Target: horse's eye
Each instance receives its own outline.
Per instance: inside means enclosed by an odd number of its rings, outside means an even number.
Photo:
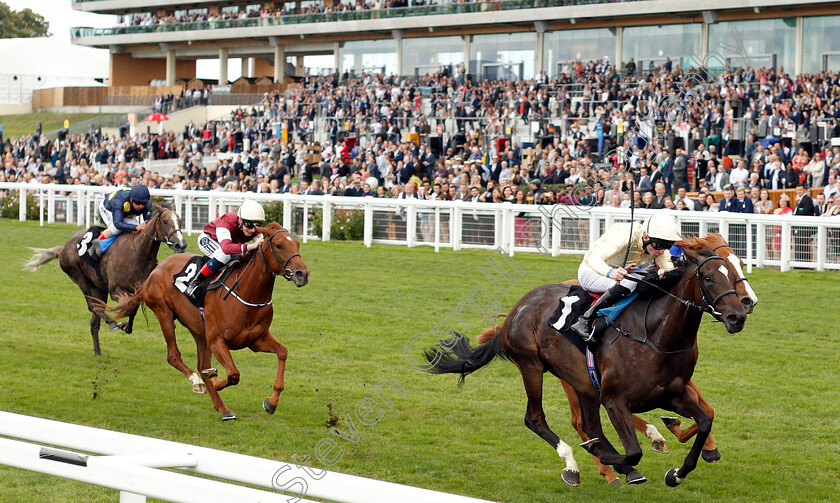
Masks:
[[[710,282],[712,281],[712,276],[709,274],[708,274],[704,276],[705,281]]]

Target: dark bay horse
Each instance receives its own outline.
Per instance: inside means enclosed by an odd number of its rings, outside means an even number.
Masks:
[[[230,350],[248,348],[256,352],[271,352],[277,354],[278,364],[273,393],[263,401],[263,406],[269,414],[273,414],[279,402],[279,396],[284,388],[284,374],[287,349],[268,331],[273,318],[272,293],[276,276],[282,276],[300,288],[308,283],[310,273],[299,253],[299,243],[279,224],[272,222],[266,227],[255,228],[266,238],[258,249],[250,255],[250,259],[239,264],[220,289],[207,291],[203,314],[173,285],[173,277],[180,272],[194,255],[181,254],[168,257],[152,272],[140,288],[132,294],[123,294],[118,298],[119,306],[110,310],[116,312],[110,321],[129,315],[144,303],[154,312],[160,324],[167,346],[167,361],[190,379],[195,392],[208,391],[216,410],[220,411],[223,420],[236,419],[235,415],[221,400],[218,391],[239,382],[240,374],[231,357]],[[175,322],[176,318],[191,332],[196,344],[200,376],[183,363],[175,338]],[[225,369],[226,379],[220,380],[211,365],[211,352]]]
[[[710,249],[732,264],[738,274],[734,287],[737,295],[748,314],[752,313],[758,302],[758,298],[743,274],[743,262],[734,252],[721,235],[712,234],[703,238],[689,237],[676,244],[695,250]],[[633,415],[634,428],[652,440],[652,449],[663,454],[668,452],[667,444],[655,426],[647,422],[640,417]],[[583,431],[580,408],[573,388],[564,381],[561,381],[569,402],[572,425],[584,441],[590,440]],[[666,426],[677,438],[683,444],[697,433],[697,423],[682,429],[680,419],[671,417],[663,417]],[[710,463],[720,461],[720,453],[711,435],[708,436],[701,453],[702,459]],[[701,407],[714,419],[714,409],[706,400],[695,381],[691,379],[686,386],[694,395]],[[595,457],[600,474],[612,485],[622,485],[620,481],[608,466],[601,464]],[[492,339],[501,328],[501,324],[485,330],[476,340],[482,344]]]
[[[547,425],[542,405],[543,374],[548,371],[573,387],[580,406],[583,432],[592,440],[582,445],[604,464],[611,465],[631,483],[642,483],[647,480],[635,467],[643,455],[634,431],[632,413],[661,408],[695,420],[699,428],[694,443],[682,466],[666,473],[666,484],[676,486],[695,468],[703,446],[711,430],[712,421],[687,387],[697,360],[697,332],[703,314],[707,312],[722,322],[730,333],[742,331],[747,315],[733,288],[737,275],[732,264],[711,251],[685,249],[686,261],[675,274],[682,275],[666,295],[631,303],[607,330],[595,354],[601,381],[600,395],[594,388],[585,362],[576,347],[546,323],[556,308],[558,300],[568,294],[570,286],[563,284],[545,285],[532,290],[514,305],[498,333],[485,344],[472,348],[463,336],[428,350],[426,355],[435,373],[458,373],[463,378],[499,356],[511,360],[522,374],[528,402],[525,418],[526,426],[550,444],[567,463],[561,477],[571,485],[579,485],[579,469],[570,446],[561,440]],[[605,407],[626,451],[619,454],[604,435],[600,421],[599,408]]]
[[[172,206],[155,204],[155,212],[147,223],[144,231],[139,233],[120,233],[101,259],[99,275],[95,269],[81,259],[76,246],[85,236],[87,229],[81,230],[74,234],[65,245],[45,249],[31,248],[35,253],[25,265],[26,270],[35,271],[42,265],[58,258],[60,267],[80,288],[85,296],[89,310],[92,314],[90,325],[95,355],[101,355],[99,339],[100,321],[103,316],[102,310],[96,307],[91,300],[97,300],[106,303],[109,295],[116,300],[119,295],[134,291],[149,275],[157,265],[157,256],[161,243],[165,243],[176,253],[182,253],[187,247],[181,231],[181,220]],[[130,334],[133,329],[135,310],[130,313],[128,323],[109,322],[112,330],[121,329]]]

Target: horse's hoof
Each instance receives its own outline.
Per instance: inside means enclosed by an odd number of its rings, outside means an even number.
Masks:
[[[719,450],[716,448],[712,450],[702,450],[701,455],[704,461],[708,463],[715,463],[721,460],[721,456]]]
[[[629,484],[641,484],[646,482],[647,480],[645,476],[642,473],[635,469],[634,468],[631,472],[626,475],[626,482]]]
[[[599,438],[594,438],[580,444],[581,447],[585,449],[588,453],[593,454],[592,449],[600,444],[600,442]]]
[[[221,415],[221,419],[224,421],[233,420],[237,419],[235,415],[232,411],[229,410],[224,412]]]
[[[615,487],[623,487],[624,484],[620,479],[616,478],[608,483],[608,485]]]
[[[205,394],[207,393],[206,388],[203,382],[199,383],[193,384],[192,389],[193,392],[199,394]]]
[[[125,331],[126,323],[118,323],[114,322],[109,324],[109,326],[110,330],[115,331],[121,330]]]
[[[665,440],[653,440],[652,443],[651,448],[656,452],[663,454],[669,454],[669,449]]]
[[[580,484],[580,475],[578,471],[574,471],[566,469],[563,469],[561,476],[562,480],[570,486],[573,487],[578,487]]]
[[[666,473],[665,478],[665,482],[667,486],[671,487],[675,487],[679,485],[682,481],[678,476],[678,468],[673,468]]]
[[[265,410],[268,414],[273,414],[276,410],[276,406],[272,405],[267,397],[263,402],[263,406]]]
[[[666,426],[667,427],[676,426],[680,426],[680,419],[676,417],[661,416],[661,419]]]

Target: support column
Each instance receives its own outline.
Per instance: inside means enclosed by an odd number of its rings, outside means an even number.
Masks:
[[[465,73],[469,74],[471,72],[470,63],[470,35],[463,35],[464,43],[464,59]]]
[[[336,42],[334,45],[334,69],[335,73],[341,73],[340,47],[340,42]]]
[[[285,65],[286,61],[284,45],[277,43],[279,44],[274,45],[274,83],[281,84],[285,81]]]
[[[396,29],[392,30],[392,34],[397,44],[397,59],[396,76],[403,76],[402,59],[402,43],[404,36],[404,30]]]
[[[250,58],[242,57],[241,60],[241,76],[244,77],[250,77],[252,76],[250,72]]]
[[[803,27],[804,20],[802,16],[796,17],[795,46],[794,76],[795,77],[802,73],[803,40],[804,26]]]
[[[219,48],[219,85],[226,85],[229,83],[228,76],[228,62],[229,48]]]
[[[621,72],[623,63],[622,59],[623,43],[623,27],[619,26],[616,29],[616,49],[615,60],[616,72]]]
[[[303,77],[306,73],[306,69],[304,65],[304,56],[299,54],[296,58],[296,68],[295,75],[298,77]]]
[[[176,78],[176,53],[174,49],[170,49],[167,43],[166,46],[166,84],[169,86],[175,85]]]
[[[536,60],[536,72],[537,74],[544,69],[544,34],[547,28],[547,22],[543,21],[536,21],[534,24],[537,35]],[[553,71],[546,71],[547,75],[551,75]]]
[[[701,53],[701,61],[706,62],[706,55],[708,54],[709,46],[709,24],[704,22],[701,25],[701,45],[700,49]]]

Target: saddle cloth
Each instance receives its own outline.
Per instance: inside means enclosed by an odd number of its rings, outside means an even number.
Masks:
[[[222,283],[239,264],[239,260],[232,260],[221,269],[209,280],[200,283],[193,296],[188,296],[185,292],[187,285],[195,276],[200,274],[203,267],[209,260],[209,256],[195,255],[189,259],[180,272],[173,276],[173,286],[186,296],[195,307],[200,308],[204,308],[204,299],[207,291],[216,289],[220,287]]]
[[[105,230],[103,227],[92,226],[84,233],[82,237],[76,245],[77,251],[81,260],[93,268],[98,271],[99,267],[99,260],[95,260],[90,252],[90,247],[94,246],[100,235]]]
[[[578,319],[601,295],[588,292],[578,285],[570,284],[568,293],[559,299],[559,304],[546,324],[559,332],[583,353],[585,352],[586,344],[577,333],[570,328]],[[608,323],[617,318],[626,307],[637,297],[636,292],[622,299],[613,306],[598,310],[598,316],[606,316]]]

